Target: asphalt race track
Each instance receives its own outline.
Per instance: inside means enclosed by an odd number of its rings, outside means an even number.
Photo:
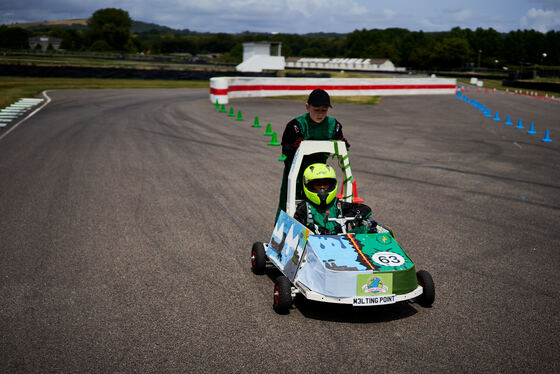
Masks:
[[[252,128],[254,115],[281,135],[286,122],[304,111],[304,103],[277,99],[236,99],[230,104],[245,117],[240,122],[214,109],[205,90],[73,90],[48,92],[53,102],[0,140],[0,372],[258,372],[273,373],[326,372],[559,372],[560,363],[560,103],[503,94],[467,93],[492,110],[492,119],[454,95],[386,97],[376,106],[337,104],[330,113],[343,123],[360,197],[372,206],[376,219],[393,227],[398,241],[420,269],[430,270],[436,285],[436,301],[430,309],[406,303],[376,308],[355,308],[313,303],[298,298],[289,315],[278,315],[271,309],[274,270],[261,277],[250,272],[250,248],[254,241],[267,241],[271,235],[283,164],[278,161],[280,147],[269,146],[263,128]],[[540,142],[548,127],[552,143]],[[531,121],[538,135],[525,134]],[[522,117],[525,131],[514,128]],[[503,125],[508,113],[514,126]],[[497,110],[503,121],[492,121]]]

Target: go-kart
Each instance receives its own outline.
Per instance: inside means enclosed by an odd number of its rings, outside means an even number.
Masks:
[[[317,235],[293,218],[297,202],[296,198],[297,178],[304,156],[317,153],[324,153],[338,158],[340,168],[343,173],[343,192],[339,196],[342,201],[353,202],[353,178],[346,147],[344,141],[303,141],[295,154],[288,178],[286,212],[281,211],[269,242],[257,242],[253,244],[251,252],[251,267],[254,274],[264,274],[268,263],[273,264],[282,274],[274,280],[273,310],[281,314],[288,313],[292,306],[294,297],[299,293],[309,300],[358,306],[376,306],[408,301],[414,301],[423,306],[431,306],[435,297],[435,289],[433,279],[427,271],[421,270],[416,272],[414,263],[395,240],[392,230],[380,224],[372,232],[365,234],[353,234],[348,232],[348,228],[361,217],[335,217],[327,219],[336,221],[340,225],[341,233],[336,235]]]

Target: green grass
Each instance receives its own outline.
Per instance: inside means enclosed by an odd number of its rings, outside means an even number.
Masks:
[[[3,108],[15,102],[21,98],[28,97],[33,97],[45,90],[76,89],[138,89],[147,88],[151,89],[164,88],[170,89],[177,88],[209,88],[209,81],[156,80],[125,79],[69,78],[47,78],[25,77],[8,77],[0,76],[0,108]],[[334,105],[339,104],[349,104],[376,105],[381,101],[381,96],[332,96],[332,102]],[[307,96],[282,96],[277,98],[291,100],[297,100],[303,102],[307,101]]]
[[[510,88],[511,90],[511,87],[507,87],[502,85],[502,81],[500,80],[493,80],[489,79],[479,78],[479,80],[483,82],[483,88],[493,89],[495,88],[498,90],[504,90],[504,92],[506,88]],[[470,78],[457,78],[457,84],[463,83],[464,84],[470,84]]]
[[[122,79],[108,79],[86,78],[77,79],[73,78],[47,78],[25,77],[10,77],[0,76],[0,108],[3,108],[11,104],[24,97],[32,97],[46,90],[73,89],[134,89],[149,88],[153,89],[162,88],[209,88],[209,81],[156,80]]]
[[[378,104],[381,100],[381,96],[331,96],[331,102],[333,105],[340,104],[353,104],[370,105],[374,105]],[[309,98],[305,95],[290,95],[288,96],[281,96],[267,97],[273,99],[279,99],[299,101],[303,103]]]
[[[214,66],[191,64],[187,63],[179,58],[174,61],[154,61],[146,59],[145,61],[113,58],[103,58],[99,56],[69,56],[61,54],[50,56],[32,55],[28,56],[8,55],[4,56],[0,55],[0,64],[17,65],[44,66],[67,66],[90,67],[117,68],[154,69],[167,69],[180,70],[191,69],[195,67],[200,70],[211,70],[216,68]],[[220,69],[227,70],[226,66],[220,66]]]
[[[533,81],[542,82],[547,82],[560,83],[560,77],[544,77],[546,78],[540,77],[538,77],[533,80]]]
[[[517,88],[507,86],[503,86],[501,80],[481,79],[483,83],[483,88],[487,88],[491,90],[495,89],[505,91],[507,87],[511,93]],[[457,78],[457,84],[459,85],[462,83],[466,84],[470,84],[470,79],[464,78]],[[554,78],[545,78],[547,79],[541,78],[543,79],[537,79],[533,81],[551,82],[555,82]],[[554,91],[547,91],[546,93],[552,94],[556,96],[560,95],[560,92]]]

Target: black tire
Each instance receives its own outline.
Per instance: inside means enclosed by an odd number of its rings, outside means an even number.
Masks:
[[[291,283],[287,277],[283,275],[281,275],[276,278],[274,286],[274,296],[273,309],[279,314],[287,314],[293,302],[291,292]]]
[[[418,284],[423,287],[423,291],[422,295],[417,298],[417,303],[424,307],[430,307],[433,303],[435,299],[435,287],[433,279],[429,272],[424,270],[417,271],[417,276]]]
[[[265,273],[266,265],[266,255],[264,245],[262,242],[255,242],[252,247],[251,254],[251,263],[252,271],[256,274],[261,275]]]

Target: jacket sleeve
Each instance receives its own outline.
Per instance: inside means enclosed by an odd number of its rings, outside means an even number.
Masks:
[[[302,224],[302,225],[307,226],[307,211],[305,202],[301,201],[298,205],[297,204],[296,211],[293,218]]]
[[[342,129],[342,124],[337,120],[336,122],[334,134],[334,140],[341,140],[345,142],[347,148],[350,148],[350,143],[344,137]]]
[[[294,119],[287,124],[282,137],[282,152],[286,157],[290,164],[300,144],[303,139],[299,125],[298,120]]]

